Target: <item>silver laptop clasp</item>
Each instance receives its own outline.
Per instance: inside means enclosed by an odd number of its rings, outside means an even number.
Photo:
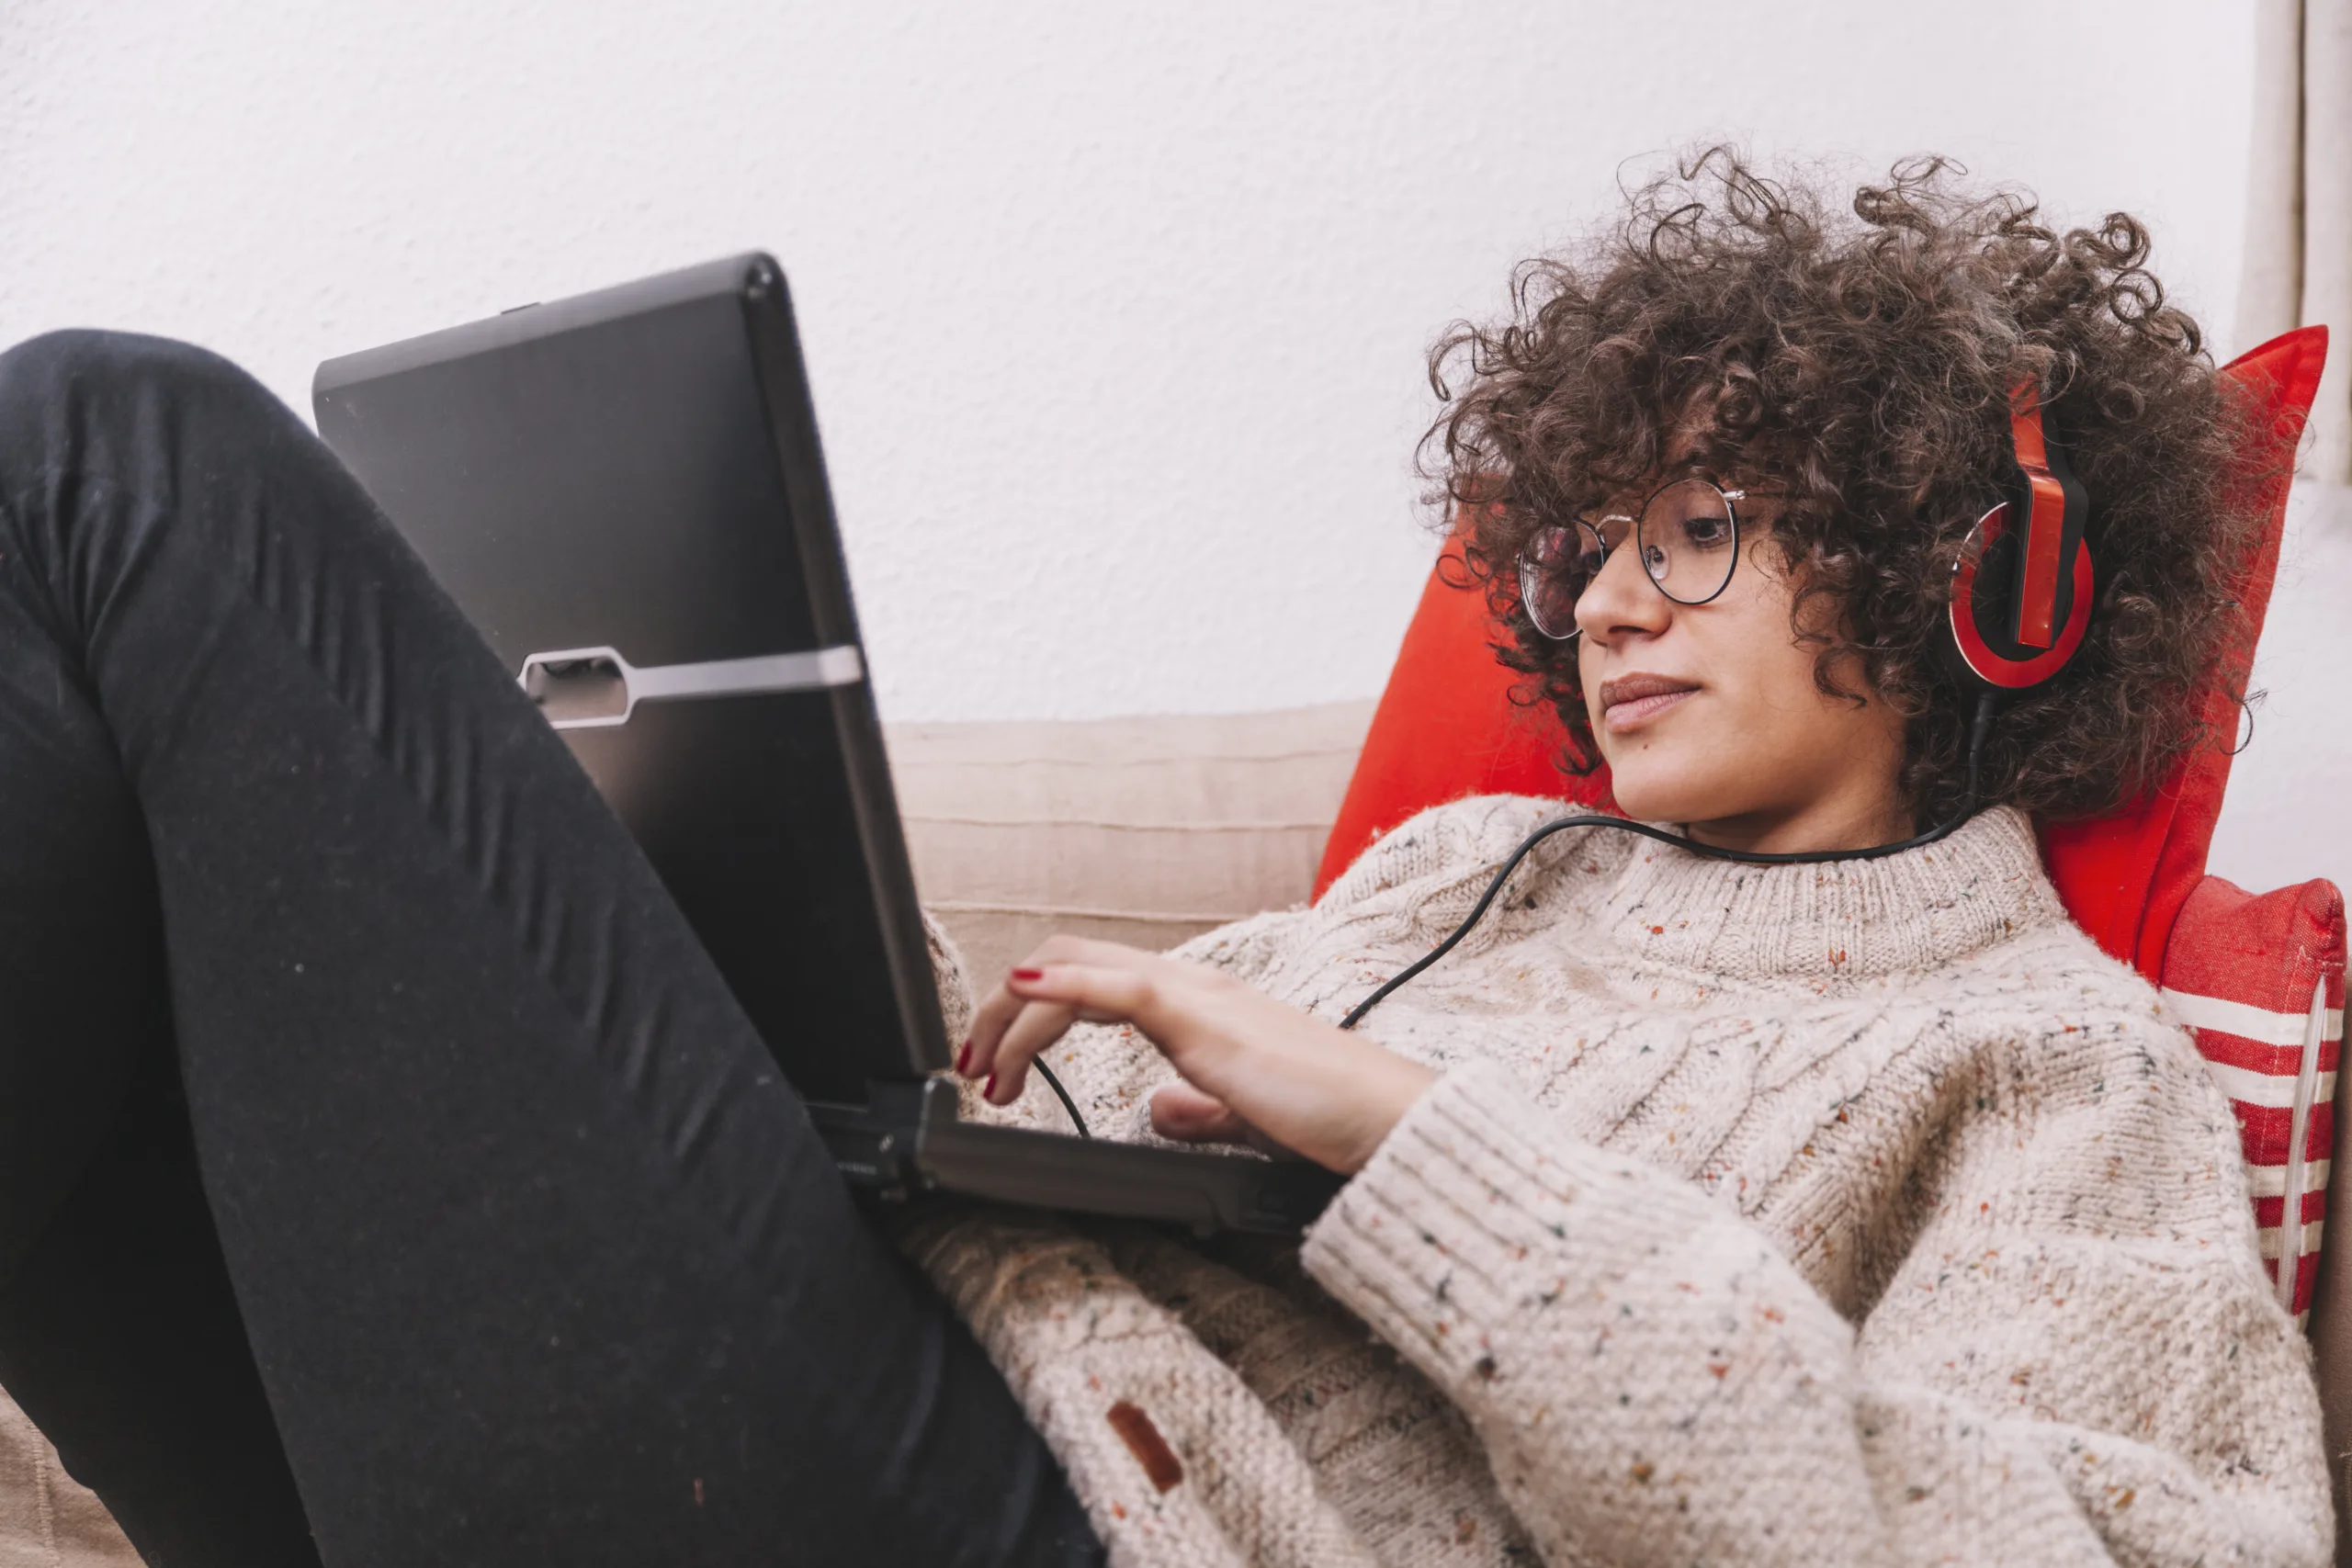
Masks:
[[[865,678],[861,652],[854,645],[841,645],[807,651],[649,667],[635,667],[613,648],[602,647],[533,653],[524,660],[518,682],[557,729],[607,728],[626,724],[639,703],[699,697],[799,691],[851,685]]]

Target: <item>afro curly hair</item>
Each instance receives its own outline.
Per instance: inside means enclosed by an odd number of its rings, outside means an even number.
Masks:
[[[2233,741],[2209,732],[2205,693],[2214,681],[2243,701],[2248,622],[2233,591],[2263,520],[2243,451],[2264,451],[2245,400],[2229,397],[2191,317],[2165,302],[2142,221],[2117,212],[2093,229],[2052,230],[2029,194],[1972,191],[1949,159],[1906,160],[1838,212],[1815,186],[1768,177],[1734,149],[1714,146],[1630,194],[1623,221],[1579,247],[1521,264],[1506,321],[1455,324],[1430,352],[1430,380],[1443,408],[1421,446],[1432,498],[1468,520],[1467,557],[1498,624],[1498,657],[1526,676],[1521,700],[1553,705],[1570,733],[1563,767],[1589,773],[1600,761],[1577,670],[1577,647],[1538,634],[1518,599],[1516,563],[1531,537],[1658,478],[1670,444],[1695,445],[1691,467],[1729,482],[1769,485],[1785,497],[1770,534],[1796,586],[1792,634],[1816,648],[1815,683],[1859,702],[1858,678],[1907,722],[1901,790],[1924,820],[1958,808],[1973,702],[1941,659],[1951,568],[1973,523],[2013,482],[2009,389],[2030,376],[2090,497],[2086,534],[2098,581],[2090,631],[2064,672],[2006,707],[1984,753],[1980,799],[2060,818],[2100,813],[2152,786],[2188,747]]]

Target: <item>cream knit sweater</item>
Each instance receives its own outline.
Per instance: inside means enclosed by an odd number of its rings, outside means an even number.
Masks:
[[[2231,1112],[2154,993],[2065,919],[2019,815],[1993,811],[1937,845],[1873,863],[1737,867],[1612,832],[1564,833],[1539,849],[1474,936],[1369,1017],[1363,1032],[1442,1075],[1297,1248],[999,1213],[940,1212],[908,1227],[905,1243],[962,1312],[1062,1462],[1117,1564],[1873,1563],[2325,1563],[2333,1539],[2309,1353],[2262,1276]],[[1177,950],[1329,1020],[1446,934],[1510,848],[1557,807],[1497,796],[1426,812],[1384,839],[1314,908],[1243,920]],[[1049,1055],[1100,1134],[1148,1141],[1146,1098],[1170,1071],[1129,1032],[1082,1027]],[[1055,1126],[1062,1113],[1038,1088],[1013,1112]]]

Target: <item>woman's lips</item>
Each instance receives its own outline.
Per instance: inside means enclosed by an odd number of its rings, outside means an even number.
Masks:
[[[1694,682],[1663,676],[1637,674],[1602,682],[1600,694],[1604,726],[1611,734],[1623,734],[1649,723],[1701,689]]]

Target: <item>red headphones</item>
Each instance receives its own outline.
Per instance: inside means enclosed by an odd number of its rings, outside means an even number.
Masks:
[[[2062,448],[2045,431],[2037,382],[2021,380],[2011,392],[2012,444],[2023,483],[2012,497],[1991,509],[1974,525],[1954,567],[1949,613],[1953,655],[1963,682],[1985,693],[2015,694],[2053,679],[2078,650],[2087,628],[2094,596],[2092,562],[2083,539],[2088,496],[2067,465]]]

